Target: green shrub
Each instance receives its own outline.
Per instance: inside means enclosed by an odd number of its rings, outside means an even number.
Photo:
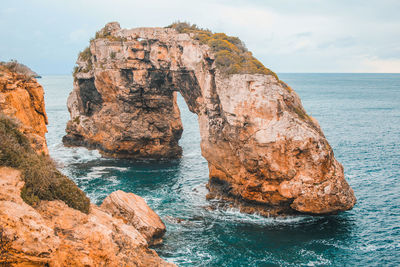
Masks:
[[[74,76],[78,73],[79,69],[79,67],[78,66],[74,66],[73,71],[73,76]]]
[[[81,68],[78,66],[74,66],[73,72],[73,76],[75,76],[78,72],[82,72],[87,73],[92,70],[93,70],[92,54],[90,50],[90,47],[86,47],[84,50],[79,53],[78,58],[78,59],[87,63],[85,68]]]
[[[80,124],[80,116],[78,116],[74,118],[73,121],[74,123],[79,124]]]
[[[28,80],[33,77],[40,77],[37,73],[33,72],[30,68],[14,59],[13,59],[8,62],[5,62],[1,61],[0,64],[0,70],[2,69],[6,69],[10,71],[11,72],[17,73],[21,75],[25,76],[25,79]]]
[[[88,46],[81,52],[79,54],[78,58],[83,61],[87,62],[87,66],[85,68],[81,68],[81,69],[77,66],[74,67],[73,74],[74,76],[79,72],[87,73],[93,69],[92,54],[90,50],[90,46]],[[90,43],[95,40],[98,39],[106,39],[110,41],[118,41],[122,42],[127,41],[127,38],[112,35],[111,32],[106,31],[103,29],[97,32],[96,31],[95,37],[90,39]],[[115,60],[116,54],[116,53],[111,51],[110,57]]]
[[[83,191],[80,190],[74,182],[64,175],[56,168],[54,163],[48,156],[42,155],[38,155],[31,147],[27,137],[20,132],[16,123],[11,119],[5,116],[0,116],[0,166],[6,166],[15,168],[21,170],[23,179],[25,184],[21,192],[21,196],[24,201],[30,205],[35,206],[42,200],[59,200],[63,201],[70,207],[81,211],[85,213],[89,213],[90,202]]]
[[[86,62],[91,61],[92,54],[90,50],[90,47],[86,47],[83,51],[79,53],[79,57],[81,60]]]
[[[180,33],[189,33],[193,39],[197,40],[202,44],[208,45],[215,54],[215,62],[218,69],[224,74],[260,74],[273,75],[279,82],[279,80],[276,74],[267,68],[255,58],[252,55],[247,49],[242,41],[237,37],[228,36],[224,33],[214,33],[207,29],[203,29],[196,26],[197,25],[184,22],[176,22],[166,27],[173,28]]]
[[[91,40],[100,39],[106,39],[110,41],[119,41],[124,42],[122,41],[127,41],[127,39],[125,37],[115,36],[110,33],[112,32],[106,31],[103,29],[97,32],[96,31],[95,38]]]

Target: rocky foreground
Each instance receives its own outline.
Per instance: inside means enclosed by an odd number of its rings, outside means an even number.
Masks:
[[[82,191],[71,181],[57,170],[47,155],[47,148],[44,136],[47,122],[43,97],[43,89],[33,78],[18,74],[8,69],[0,68],[0,266],[176,266],[163,260],[148,246],[162,242],[161,238],[167,229],[157,214],[151,210],[142,198],[131,193],[117,191],[108,196],[100,207],[90,203]]]
[[[178,144],[183,129],[176,100],[177,91],[182,94],[191,112],[197,113],[200,129],[202,154],[209,163],[209,198],[221,198],[246,212],[270,215],[298,213],[329,214],[351,209],[356,202],[355,194],[344,178],[343,167],[337,160],[317,121],[306,113],[297,94],[274,74],[253,58],[238,38],[213,33],[183,24],[168,28],[149,28],[121,29],[118,23],[109,23],[96,34],[89,47],[79,55],[74,75],[74,88],[68,99],[68,107],[72,117],[66,128],[67,134],[63,140],[66,145],[81,146],[98,149],[104,156],[140,159],[171,159],[181,157],[181,149]]]
[[[140,197],[120,191],[113,193],[106,199],[101,207],[91,204],[90,213],[86,214],[71,208],[61,201],[41,201],[40,205],[34,208],[25,203],[20,196],[23,184],[20,171],[5,167],[0,167],[0,231],[1,236],[0,253],[0,263],[4,262],[18,266],[43,266],[47,263],[51,266],[175,266],[166,262],[157,256],[156,252],[147,247],[154,242],[153,237],[158,240],[161,233],[165,233],[165,227],[158,216],[154,213]],[[124,200],[114,202],[114,198]],[[117,212],[119,216],[112,216]]]

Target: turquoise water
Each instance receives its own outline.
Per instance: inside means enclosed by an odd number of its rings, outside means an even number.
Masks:
[[[66,106],[66,99],[72,88],[72,78],[68,76],[46,76],[38,80],[45,88],[46,107],[49,118],[49,124],[47,137],[51,156],[60,164],[60,168],[84,190],[94,202],[99,203],[110,193],[118,189],[132,192],[145,198],[148,203],[161,217],[167,225],[167,232],[163,244],[155,249],[164,258],[183,266],[350,266],[358,265],[373,266],[400,266],[400,187],[398,181],[400,177],[400,74],[280,74],[279,76],[298,92],[308,113],[318,119],[335,153],[336,158],[344,165],[346,177],[359,200],[353,210],[335,216],[317,217],[304,216],[282,219],[265,218],[254,215],[241,214],[236,210],[220,211],[210,211],[205,208],[211,203],[205,200],[208,172],[207,163],[201,156],[199,144],[200,140],[196,115],[189,112],[182,98],[178,98],[185,130],[180,143],[183,148],[183,157],[179,161],[159,163],[137,163],[126,160],[103,159],[96,151],[89,151],[83,148],[63,148],[61,141],[69,115]]]

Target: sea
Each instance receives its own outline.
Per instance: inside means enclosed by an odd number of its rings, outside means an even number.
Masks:
[[[83,148],[65,148],[61,142],[69,116],[66,104],[67,98],[72,89],[73,81],[71,75],[61,76],[44,76],[38,80],[45,88],[46,108],[49,120],[47,138],[50,154],[57,163],[61,171],[70,177],[96,204],[100,204],[107,195],[116,190],[132,192],[144,198],[150,207],[158,213],[168,227],[163,244],[154,248],[161,257],[180,266],[400,266],[400,74],[296,74],[282,73],[278,76],[293,88],[300,96],[307,112],[318,120],[337,158],[344,166],[346,179],[354,190],[358,201],[353,210],[330,216],[299,216],[283,218],[268,218],[240,213],[237,209],[221,210],[209,210],[211,203],[206,199],[208,175],[207,161],[201,156],[199,128],[196,115],[189,111],[182,97],[178,99],[184,130],[180,144],[183,149],[182,159],[168,162],[139,162],[104,158],[96,151]]]

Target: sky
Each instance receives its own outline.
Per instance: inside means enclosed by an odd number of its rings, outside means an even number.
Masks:
[[[187,21],[216,32],[223,32],[233,36],[238,36],[261,62],[267,67],[278,73],[289,72],[329,72],[342,73],[353,72],[400,73],[400,0],[233,0],[138,0],[1,0],[0,11],[0,62],[15,59],[27,65],[41,75],[60,74],[71,74],[78,53],[87,46],[91,37],[108,22],[117,21],[125,28],[166,26],[176,21]]]

